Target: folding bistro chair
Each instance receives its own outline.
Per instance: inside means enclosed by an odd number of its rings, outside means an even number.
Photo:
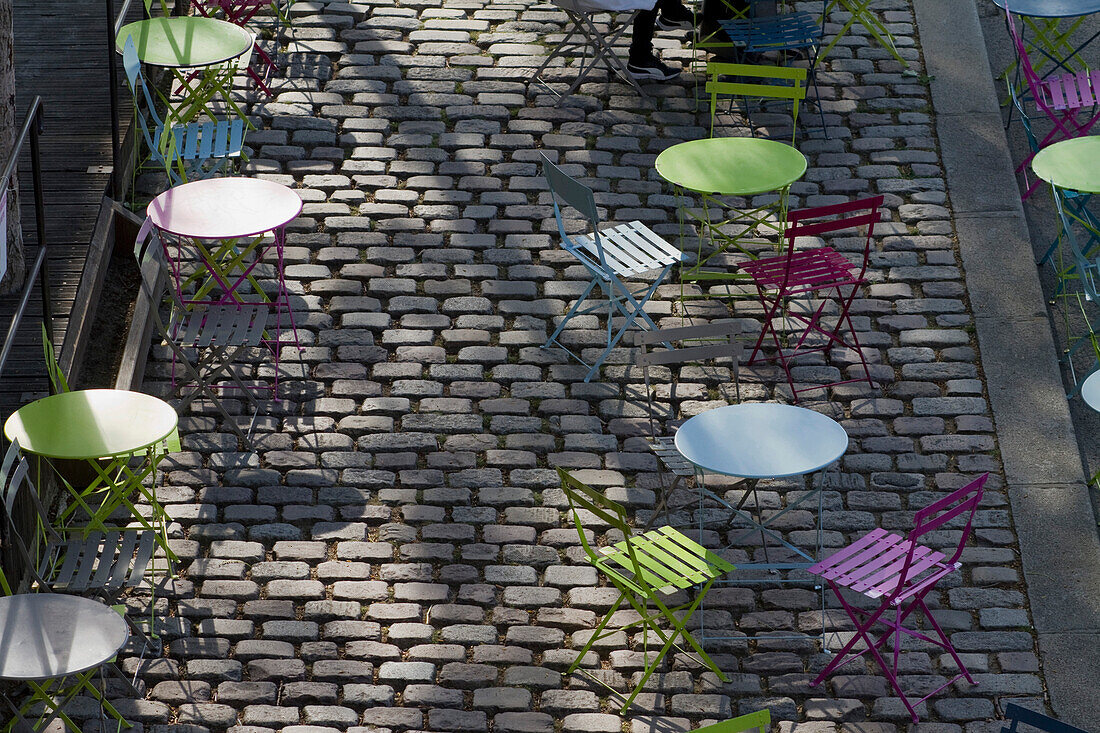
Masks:
[[[800,103],[805,101],[807,70],[802,68],[748,64],[708,62],[706,67],[707,79],[705,89],[710,99],[710,136],[714,137],[714,128],[717,111],[718,95],[728,95],[735,96],[747,98],[790,100],[792,104],[792,146],[797,135],[797,126]],[[746,108],[746,118],[751,126],[751,118]]]
[[[1022,199],[1027,200],[1039,184],[1039,179],[1027,184],[1027,169],[1037,152],[1055,142],[1087,135],[1100,118],[1100,71],[1086,70],[1040,78],[1033,67],[1025,46],[1018,32],[1010,10],[1006,6],[1006,21],[1018,60],[1019,68],[1024,77],[1029,96],[1034,105],[1051,124],[1052,128],[1044,137],[1032,146],[1033,150],[1017,167],[1016,172],[1023,175],[1026,187]],[[1022,108],[1021,115],[1027,121],[1028,130],[1032,121]],[[1009,81],[1010,95],[1018,96]]]
[[[270,0],[192,0],[192,5],[200,15],[211,18],[220,11],[225,20],[244,28],[262,8],[270,7],[273,12],[275,29],[277,33],[279,23],[286,20],[276,1]],[[254,33],[252,53],[246,55],[247,63],[242,66],[251,80],[269,97],[272,93],[267,83],[278,70],[278,65],[256,40]],[[250,59],[254,55],[259,59],[255,65]],[[262,64],[262,70],[256,68]]]
[[[815,72],[823,35],[826,0],[822,0],[822,15],[817,18],[805,11],[780,12],[773,15],[763,15],[757,12],[757,0],[750,0],[748,16],[718,21],[734,48],[744,56],[754,56],[777,53],[782,61],[789,55],[805,54],[807,59],[809,84],[813,87],[823,130],[826,129]]]
[[[961,567],[959,560],[970,534],[975,513],[982,498],[988,472],[941,499],[917,511],[914,517],[914,527],[905,538],[878,527],[807,570],[827,582],[855,626],[855,634],[811,684],[817,686],[837,668],[868,653],[874,658],[909,712],[915,724],[919,720],[914,707],[961,678],[976,684],[923,599],[941,580]],[[950,654],[960,670],[958,674],[915,702],[911,702],[897,679],[902,634],[939,646]],[[965,522],[952,557],[918,543],[921,538],[958,518],[952,527]],[[935,632],[937,638],[906,628],[903,624],[914,611],[920,611]],[[841,591],[845,588],[878,605],[867,611],[848,602]],[[893,664],[888,664],[878,649],[893,638]],[[888,627],[877,639],[871,639],[876,623]],[[852,651],[861,641],[864,649]]]
[[[172,185],[217,174],[233,158],[241,157],[244,141],[244,121],[239,119],[193,122],[167,127],[157,112],[155,103],[146,83],[132,38],[127,37],[123,55],[127,83],[134,98],[135,115],[150,154],[150,161],[163,167]],[[203,164],[208,161],[217,161],[205,171]]]
[[[671,328],[642,332],[637,335],[639,348],[634,362],[643,369],[650,430],[649,447],[663,465],[674,477],[669,487],[665,490],[663,473],[659,473],[662,491],[658,504],[646,526],[647,530],[663,508],[667,512],[668,501],[682,479],[694,476],[696,469],[675,447],[673,434],[659,434],[657,427],[659,406],[655,402],[650,366],[680,366],[678,380],[670,372],[668,407],[662,411],[666,430],[681,422],[677,416],[677,403],[683,400],[704,397],[706,384],[724,385],[729,383],[731,372],[738,403],[740,399],[739,378],[739,362],[742,355],[742,344],[735,339],[742,333],[738,321],[729,320],[703,325]],[[711,369],[693,369],[689,375],[683,365],[707,360],[722,360],[722,367],[717,364]],[[724,368],[726,358],[730,364],[730,369]],[[666,348],[649,350],[663,344]],[[680,384],[690,378],[690,384]]]
[[[851,202],[789,212],[785,232],[786,252],[777,256],[742,262],[739,267],[749,274],[756,287],[765,313],[763,327],[748,361],[750,365],[759,360],[777,360],[785,371],[795,402],[802,392],[862,381],[875,386],[849,314],[851,305],[865,283],[864,275],[868,264],[874,225],[879,219],[884,197],[880,195]],[[858,355],[862,366],[863,375],[798,388],[792,374],[792,362],[802,355],[826,350],[835,346],[848,348]],[[857,264],[828,246],[807,250],[796,249],[796,240],[866,226],[861,261]],[[777,354],[772,357],[763,357],[764,340],[770,335]],[[838,310],[835,316],[825,317],[831,294]],[[806,306],[792,309],[791,302],[806,298]],[[780,330],[789,326],[802,331],[788,336]],[[812,301],[821,298],[817,305]]]
[[[717,577],[736,568],[668,525],[634,536],[622,506],[558,468],[558,472],[587,561],[601,571],[619,591],[619,597],[596,627],[564,675],[578,671],[621,698],[622,694],[580,666],[595,642],[629,629],[640,628],[642,641],[639,646],[645,660],[644,670],[620,710],[623,714],[671,649],[676,648],[710,669],[723,681],[729,680],[687,631],[687,624]],[[608,546],[592,547],[582,520],[582,510],[586,520],[592,517],[622,534],[624,540]],[[615,629],[606,629],[624,601],[641,617]],[[694,587],[693,600],[670,608],[664,597]],[[662,644],[656,656],[648,652],[650,634]]]
[[[639,221],[619,225],[601,230],[594,197],[592,191],[569,176],[543,156],[543,168],[549,188],[563,249],[576,258],[592,275],[591,281],[542,347],[547,348],[554,344],[566,350],[571,356],[590,368],[584,381],[588,382],[598,373],[601,365],[628,329],[639,319],[645,328],[656,330],[656,324],[643,309],[672,267],[684,259],[683,253],[660,237]],[[558,339],[573,316],[591,313],[605,308],[607,312],[607,340],[602,352],[592,365],[588,365]],[[580,236],[567,234],[559,205],[559,199],[579,212],[591,228],[590,234]],[[633,291],[623,282],[624,278],[655,272],[649,284]],[[608,300],[582,310],[581,306],[598,285]],[[612,327],[616,312],[626,319],[617,331]]]
[[[1044,733],[1088,733],[1084,730],[1045,715],[1010,702],[1005,706],[1005,721],[1007,725],[1003,727],[1001,733],[1027,733],[1028,728],[1033,728]],[[1025,725],[1023,729],[1019,728],[1021,723]]]
[[[902,57],[897,49],[895,38],[885,24],[881,21],[870,7],[874,0],[830,0],[824,12],[826,16],[832,10],[839,6],[849,13],[849,18],[834,35],[832,39],[825,48],[821,50],[817,57],[818,62],[825,58],[839,41],[852,30],[857,23],[861,26],[904,67],[908,67],[908,62]]]
[[[656,0],[550,0],[554,5],[566,14],[571,24],[566,35],[554,48],[530,78],[558,97],[557,106],[577,90],[597,65],[604,65],[613,76],[617,76],[629,84],[644,98],[648,97],[638,81],[627,71],[625,63],[615,52],[614,47],[627,29],[631,28],[634,18],[640,10],[653,8]],[[575,80],[564,94],[559,94],[540,77],[555,58],[578,51],[583,52]],[[594,16],[603,13],[611,14],[612,20],[606,31],[602,31],[595,25]],[[631,13],[618,26],[614,25],[614,13]]]
[[[770,733],[771,727],[770,711],[766,709],[758,711],[710,725],[702,728],[696,729],[695,733]]]
[[[152,320],[159,338],[167,344],[173,353],[173,386],[177,385],[174,368],[178,361],[186,375],[182,381],[182,398],[175,410],[182,415],[194,399],[205,396],[223,416],[227,424],[247,443],[248,437],[225,407],[218,393],[218,389],[231,388],[241,390],[252,405],[254,413],[258,414],[259,405],[252,393],[262,389],[275,389],[245,383],[234,367],[237,358],[247,350],[264,348],[270,310],[266,304],[246,303],[219,305],[193,305],[187,309],[172,285],[162,288],[157,285],[172,276],[163,260],[164,254],[159,236],[150,236],[155,229],[148,218],[140,229],[135,245],[135,256],[142,273],[141,287],[145,296],[150,300]],[[164,320],[160,312],[160,290],[169,292],[170,312],[168,320]],[[226,378],[233,384],[224,385]]]
[[[144,642],[147,649],[157,649],[154,621],[155,585],[153,578],[155,571],[154,556],[157,540],[156,531],[123,529],[105,532],[84,530],[70,526],[58,531],[53,525],[31,477],[29,460],[21,455],[17,441],[12,441],[0,465],[0,485],[10,542],[16,549],[38,590],[96,598],[108,605],[119,606],[122,591],[136,587],[147,580],[154,595],[149,602],[150,613],[148,633],[127,615],[122,613],[133,634]],[[32,537],[26,537],[16,521],[17,507],[30,507],[33,524]]]

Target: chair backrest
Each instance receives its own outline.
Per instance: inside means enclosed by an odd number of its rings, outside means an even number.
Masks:
[[[58,543],[61,539],[54,529],[30,473],[30,465],[26,457],[22,455],[17,441],[13,440],[0,463],[0,491],[10,539],[29,570],[40,585],[44,582],[37,574],[39,554],[44,548],[40,544],[43,539]],[[25,537],[27,527],[20,527],[18,508],[26,506],[29,500],[32,538]]]
[[[769,733],[771,725],[770,712],[767,708],[757,711],[697,729],[694,733],[746,733],[750,731],[754,733]]]
[[[561,487],[568,500],[574,523],[579,535],[582,546],[591,561],[600,560],[600,554],[589,544],[584,528],[580,511],[585,510],[621,533],[626,540],[633,536],[624,507],[606,496],[596,489],[576,479],[559,466],[557,470],[561,483]],[[636,575],[641,579],[642,573],[629,542],[627,542],[628,553]]]
[[[564,247],[587,264],[591,260],[590,256],[584,249],[575,244],[571,236],[566,232],[558,200],[579,212],[588,223],[597,249],[598,265],[604,272],[608,269],[599,232],[599,218],[592,190],[574,179],[549,160],[546,156],[542,154],[544,174],[550,191],[555,218]]]
[[[741,323],[731,320],[725,320],[702,325],[670,328],[639,332],[636,336],[639,347],[635,356],[635,363],[642,367],[652,436],[656,438],[656,423],[649,367],[660,365],[676,365],[713,359],[730,358],[737,399],[740,402],[739,381],[739,365],[744,345],[736,339],[741,333]],[[674,377],[671,383],[671,399],[675,399],[677,381]],[[661,345],[669,348],[649,348]],[[673,343],[679,343],[680,347],[674,347]]]
[[[157,113],[155,103],[146,83],[139,58],[132,37],[128,36],[123,49],[123,65],[127,83],[133,96],[138,119],[152,148],[151,133],[142,113],[142,101],[151,119],[155,123],[154,127],[162,125],[163,121]]]
[[[1100,300],[1100,283],[1097,279],[1099,263],[1090,260],[1089,253],[1082,248],[1074,230],[1074,222],[1079,223],[1091,232],[1092,227],[1085,221],[1076,216],[1066,207],[1064,197],[1065,193],[1056,187],[1052,187],[1052,193],[1056,209],[1061,225],[1058,236],[1059,241],[1065,241],[1068,245],[1076,267],[1083,291],[1090,300]]]
[[[981,500],[989,474],[986,473],[946,496],[917,511],[914,516],[914,526],[908,536],[911,542],[905,565],[906,570],[911,567],[915,547],[922,536],[939,528],[958,517],[965,516],[966,522],[953,555],[946,561],[949,565],[957,562],[969,537],[973,522],[974,515]],[[911,577],[908,573],[903,572],[902,577]]]
[[[866,227],[861,268],[859,274],[862,279],[868,265],[871,242],[874,235],[874,226],[880,219],[884,196],[879,195],[844,203],[803,209],[788,212],[784,233],[789,263],[795,255],[795,243],[798,237],[822,237],[823,235],[861,227]],[[787,275],[792,270],[788,266]]]
[[[710,95],[711,133],[713,138],[718,94],[760,98],[792,100],[792,142],[795,136],[800,103],[805,100],[807,89],[806,84],[808,72],[807,68],[765,65],[710,62],[707,66],[707,80],[705,91]],[[737,77],[739,81],[720,81],[723,76]]]
[[[1007,703],[1005,710],[1005,721],[1009,724],[1002,728],[1002,733],[1027,733],[1018,729],[1019,724],[1023,723],[1045,733],[1088,733],[1084,730],[1012,703]]]
[[[1025,44],[1016,26],[1010,7],[1010,3],[1006,1],[1005,5],[1006,23],[1013,45],[1020,71],[1022,72],[1029,91],[1037,106],[1054,121],[1058,122],[1058,116],[1051,108],[1042,79],[1035,70],[1032,63]],[[1008,79],[1007,83],[1011,86],[1012,80]]]

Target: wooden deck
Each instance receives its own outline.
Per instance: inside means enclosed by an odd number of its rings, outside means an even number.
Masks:
[[[64,338],[69,316],[102,199],[109,183],[112,154],[106,35],[106,3],[65,0],[14,0],[17,99],[18,119],[22,120],[35,94],[43,99],[46,126],[41,141],[49,273],[53,304],[54,341],[58,348]],[[22,323],[16,346],[0,379],[0,419],[47,389],[39,334],[41,318],[40,297],[36,291]],[[37,253],[28,143],[24,148],[20,165],[23,227],[29,264]],[[16,296],[0,297],[0,329],[6,333],[19,300]],[[124,85],[120,90],[120,102],[130,107]],[[135,2],[132,12],[139,18],[141,2]],[[123,115],[123,134],[129,118]]]

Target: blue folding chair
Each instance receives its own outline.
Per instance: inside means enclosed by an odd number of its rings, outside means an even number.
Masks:
[[[221,171],[231,158],[241,157],[244,140],[244,121],[238,118],[174,125],[166,130],[164,122],[159,115],[141,70],[141,66],[132,38],[127,38],[123,54],[124,68],[128,85],[134,98],[135,114],[150,154],[150,161],[162,165],[173,186],[193,179],[208,177]],[[206,170],[202,164],[212,160],[218,162]],[[149,116],[148,122],[142,110],[143,105]]]
[[[1007,703],[1005,711],[1005,722],[1009,724],[1002,728],[1001,733],[1025,733],[1019,729],[1019,724],[1023,723],[1045,733],[1089,733],[1084,730],[1012,703]]]
[[[569,176],[543,156],[543,168],[551,194],[554,212],[563,248],[577,259],[592,275],[592,280],[542,347],[559,346],[589,369],[584,381],[590,381],[626,331],[639,320],[644,327],[655,331],[657,326],[643,308],[674,265],[683,261],[684,253],[664,240],[639,221],[622,224],[601,230],[594,198],[592,191]],[[607,344],[591,366],[558,339],[573,316],[592,313],[603,308],[607,310]],[[581,236],[567,234],[559,205],[559,199],[580,213],[591,228],[590,234]],[[657,275],[649,279],[649,284],[633,291],[623,282],[624,278],[642,276],[655,271]],[[598,285],[607,299],[606,305],[600,302],[582,310],[582,305]],[[612,325],[616,312],[625,317],[625,321],[616,331]]]
[[[739,17],[720,21],[721,26],[735,49],[745,56],[755,56],[771,53],[779,53],[781,60],[788,54],[806,54],[809,73],[808,80],[813,89],[823,132],[826,128],[815,71],[824,33],[824,21],[827,0],[822,0],[822,13],[818,18],[805,11],[780,12],[771,16],[758,13],[757,0],[751,0],[747,17]],[[750,63],[759,63],[754,58]]]

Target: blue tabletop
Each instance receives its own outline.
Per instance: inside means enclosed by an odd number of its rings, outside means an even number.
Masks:
[[[842,456],[848,447],[849,439],[842,426],[827,416],[804,408],[774,403],[754,403],[728,406],[708,411],[687,420],[675,435],[675,445],[684,458],[705,471],[749,479],[772,478],[807,474],[828,466]]]
[[[1004,9],[1007,3],[1012,13],[1025,16],[1048,18],[1065,18],[1082,16],[1100,12],[1100,0],[992,0],[999,7]]]

